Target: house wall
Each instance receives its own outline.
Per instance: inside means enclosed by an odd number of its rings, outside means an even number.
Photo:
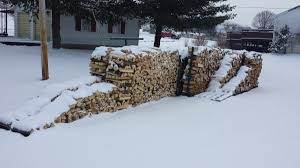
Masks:
[[[300,16],[300,6],[299,8],[292,10],[288,12],[284,12],[284,13],[278,15],[275,19],[275,31],[279,31],[280,29],[286,25],[288,25],[292,33],[300,33],[300,24],[299,20]]]
[[[275,31],[273,32],[277,32],[287,24],[290,29],[290,30],[295,36],[294,38],[290,40],[290,44],[288,48],[287,49],[287,53],[300,53],[300,42],[299,38],[300,30],[300,20],[299,22],[300,14],[300,7],[289,11],[285,12],[278,15],[277,16],[274,21],[275,27]],[[276,38],[275,33],[274,35],[274,41]]]
[[[31,13],[28,13],[20,11],[16,11],[15,18],[15,36],[19,38],[24,38],[34,40],[40,40],[40,36],[39,21],[37,17],[32,15]],[[47,24],[48,40],[49,42],[52,38],[52,30],[51,26],[52,22],[51,12],[48,12],[47,15]]]
[[[28,14],[24,12],[18,12],[16,21],[17,21],[16,25],[17,29],[16,27],[16,31],[15,33],[18,38],[30,38],[30,19],[29,14]]]
[[[104,45],[107,46],[124,46],[124,40],[110,40],[111,37],[139,37],[139,24],[138,20],[128,20],[126,23],[125,34],[116,34],[108,33],[108,25],[106,24],[101,25],[100,23],[97,23],[96,30],[96,32],[75,31],[75,17],[71,16],[61,16],[61,38],[63,46],[69,46],[84,45],[93,47],[94,46]],[[127,45],[138,45],[138,40],[129,40]]]
[[[108,33],[108,25],[106,24],[101,25],[100,23],[97,23],[96,32],[79,31],[75,31],[75,16],[61,16],[61,38],[62,46],[68,48],[85,48],[90,49],[100,45],[111,46],[124,46],[125,43],[124,40],[111,40],[110,37],[134,37],[139,38],[139,21],[136,19],[126,21],[125,34],[120,34]],[[16,26],[16,37],[21,38],[26,38],[34,40],[39,40],[39,22],[37,18],[19,10],[15,16]],[[52,21],[51,12],[48,12],[47,22],[48,40],[51,41],[52,39],[52,26],[51,28]],[[138,40],[128,40],[128,45],[138,45]]]

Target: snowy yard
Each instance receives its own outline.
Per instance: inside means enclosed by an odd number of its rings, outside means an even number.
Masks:
[[[300,123],[299,90],[300,76],[299,72],[300,62],[300,55],[290,55],[280,56],[265,54],[263,70],[260,81],[260,87],[249,92],[229,99],[221,103],[195,98],[180,97],[174,98],[166,98],[160,101],[148,103],[137,107],[110,114],[102,114],[92,118],[87,118],[71,124],[59,125],[54,128],[33,133],[30,137],[26,138],[18,134],[0,130],[0,166],[6,168],[29,167],[33,168],[74,167],[137,167],[168,167],[241,168],[280,168],[284,167],[295,168],[300,167]],[[40,81],[40,60],[38,47],[19,47],[0,45],[0,94],[0,113],[8,113],[23,105],[26,101],[38,95],[47,85],[74,79],[88,75],[89,57],[92,51],[72,50],[50,50],[50,63],[51,80],[44,82]],[[170,39],[163,39],[163,45],[177,45],[183,41],[176,43]],[[142,45],[150,43],[146,37]]]

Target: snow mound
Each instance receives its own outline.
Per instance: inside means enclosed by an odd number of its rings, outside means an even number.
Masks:
[[[166,52],[178,52],[182,59],[188,57],[188,47],[182,47],[178,48],[174,46],[165,46],[160,48],[152,47],[131,46],[118,47],[114,48],[102,46],[98,47],[93,51],[93,52],[91,56],[93,58],[99,59],[108,55],[108,54],[112,54],[112,55],[121,57],[125,55],[123,54],[126,54],[126,56],[131,56],[133,57],[137,55],[142,56],[149,55],[149,53],[153,53]],[[199,47],[203,50],[208,48],[210,47]]]
[[[102,47],[98,47],[93,51],[92,56],[92,58],[100,58],[105,56],[110,53],[115,56],[124,56],[124,54],[126,54],[131,56],[138,55],[148,55],[149,52],[153,53],[162,52],[163,50],[155,47],[149,47],[131,46],[118,47],[114,48],[101,46]],[[170,50],[164,50],[165,51],[172,51]],[[129,54],[134,54],[132,55]]]
[[[46,123],[51,123],[59,116],[70,109],[69,106],[76,103],[77,99],[90,96],[96,91],[105,93],[110,92],[116,87],[112,84],[106,83],[99,83],[100,79],[96,77],[90,77],[83,80],[83,78],[67,82],[61,84],[51,85],[47,87],[42,95],[36,98],[29,101],[22,107],[11,113],[4,115],[0,115],[0,122],[7,125],[11,125],[11,128],[29,132],[35,129],[42,128]]]

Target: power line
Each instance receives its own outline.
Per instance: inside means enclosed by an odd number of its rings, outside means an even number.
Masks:
[[[268,9],[279,10],[283,10],[292,9],[290,8],[274,8],[266,7],[262,7],[248,6],[250,7],[243,6],[239,6],[235,8],[248,9]]]

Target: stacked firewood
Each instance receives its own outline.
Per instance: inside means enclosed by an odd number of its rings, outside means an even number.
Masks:
[[[70,109],[55,120],[55,123],[67,123],[72,122],[89,115],[97,114],[101,112],[112,112],[141,104],[149,101],[158,100],[164,97],[171,96],[175,96],[178,83],[178,74],[180,70],[180,60],[178,52],[162,51],[158,49],[139,51],[132,51],[129,49],[120,49],[116,51],[114,49],[108,48],[105,55],[98,57],[92,57],[90,67],[92,75],[104,77],[104,81],[117,85],[113,91],[107,93],[97,92],[90,96],[78,99],[76,104],[70,106]],[[258,79],[262,69],[262,59],[260,54],[251,54],[247,53],[243,54],[231,53],[215,49],[206,49],[201,51],[194,51],[190,50],[190,55],[188,65],[185,69],[183,81],[183,94],[192,96],[206,91],[210,82],[214,79],[217,71],[222,63],[222,59],[225,59],[228,54],[232,56],[229,62],[231,67],[222,78],[218,79],[221,88],[233,78],[237,75],[238,70],[243,66],[249,67],[246,78],[236,87],[234,94],[238,94],[252,89],[258,86]],[[45,128],[52,127],[54,123],[45,125]]]
[[[133,81],[131,91],[133,94],[133,104],[135,105],[154,100],[158,100],[161,98],[169,96],[175,96],[176,92],[177,84],[177,79],[179,64],[179,57],[178,52],[161,52],[156,55],[152,55],[142,56],[138,56],[136,60],[136,70]]]
[[[214,74],[218,69],[220,66],[220,61],[224,56],[224,54],[220,51],[222,50],[214,49],[205,49],[205,50],[196,52],[192,52],[190,57],[188,66],[186,67],[184,76],[183,81],[184,82],[183,89],[183,94],[190,96],[194,96],[195,95],[206,91],[211,80]]]
[[[90,73],[93,75],[102,76],[100,77],[105,77],[106,71],[108,65],[108,61],[107,57],[100,57],[96,58],[91,58],[91,61],[89,67],[90,65]]]
[[[179,57],[178,52],[163,52],[159,50],[152,52],[135,53],[129,50],[124,51],[122,56],[113,54],[114,52],[109,53],[109,64],[107,69],[106,74],[105,80],[118,86],[122,91],[128,95],[128,100],[130,97],[130,101],[132,105],[137,105],[146,102],[159,99],[163,97],[170,96],[174,96],[176,92],[177,74],[179,61]]]
[[[226,53],[228,54],[232,54],[230,55],[231,59],[229,63],[231,65],[227,65],[230,67],[228,71],[227,71],[225,76],[220,80],[219,81],[220,83],[220,87],[222,87],[228,82],[235,76],[236,76],[237,73],[242,65],[242,63],[244,58],[243,54],[233,53]]]
[[[261,54],[257,53],[244,53],[246,54],[243,65],[249,67],[249,69],[247,73],[247,77],[240,83],[234,92],[235,95],[245,92],[246,92],[254,88],[258,87],[258,81],[260,74],[261,73],[263,64],[262,65],[263,60],[262,59]]]
[[[202,93],[206,91],[216,91],[223,88],[227,83],[236,83],[235,81],[238,79],[237,74],[241,69],[241,66],[248,67],[244,80],[238,82],[235,89],[235,87],[228,92],[233,91],[235,95],[244,92],[248,91],[258,86],[258,79],[262,69],[262,60],[261,55],[256,53],[243,52],[236,52],[223,50],[223,51],[215,49],[205,49],[199,52],[195,48],[190,54],[189,61],[188,65],[185,70],[183,80],[183,94],[190,96],[193,96]],[[235,79],[232,81],[230,80]]]
[[[78,99],[76,104],[70,106],[70,110],[64,113],[55,120],[55,123],[67,123],[75,121],[88,115],[97,114],[101,112],[112,112],[132,106],[138,105],[142,103],[155,100],[159,100],[161,98],[169,96],[175,96],[177,84],[177,77],[179,61],[179,56],[178,52],[165,52],[158,50],[138,52],[134,53],[129,48],[128,50],[124,49],[116,51],[108,47],[106,54],[99,57],[92,57],[90,66],[91,74],[98,76],[104,77],[104,81],[116,85],[117,87],[114,91],[107,93],[96,92],[91,96],[79,99]],[[51,127],[52,124],[46,124],[45,128]]]
[[[129,101],[123,98],[127,96],[127,95],[123,93],[123,92],[116,88],[116,89],[109,93],[95,92],[93,95],[83,98],[77,100],[76,104],[70,106],[70,110],[66,112],[59,116],[55,121],[55,123],[69,123],[77,120],[89,115],[97,114],[101,112],[115,112],[115,111],[128,108],[130,105]],[[48,124],[44,126],[47,128],[47,126],[51,126],[51,124]]]

